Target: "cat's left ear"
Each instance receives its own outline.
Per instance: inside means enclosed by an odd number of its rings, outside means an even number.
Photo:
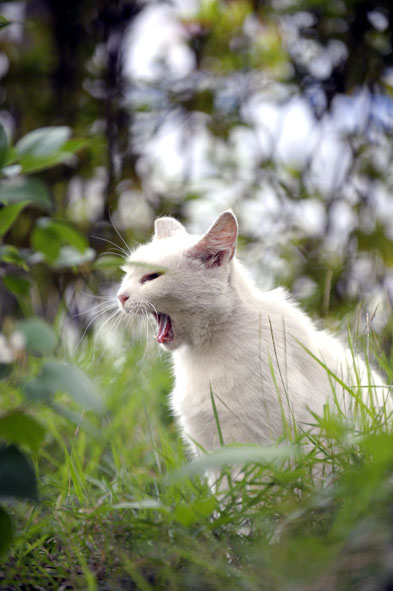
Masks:
[[[212,226],[199,242],[188,251],[188,256],[201,261],[208,267],[220,266],[229,261],[233,258],[235,251],[238,232],[238,226],[236,218],[232,211],[228,210],[220,215]]]
[[[175,233],[181,231],[185,232],[186,231],[183,225],[174,218],[170,217],[162,217],[155,220],[154,228],[155,230],[154,235],[154,239],[163,239],[171,236]]]

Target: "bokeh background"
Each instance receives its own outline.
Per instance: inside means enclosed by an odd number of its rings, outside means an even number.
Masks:
[[[156,215],[175,215],[193,231],[203,232],[221,211],[232,206],[239,219],[241,234],[239,251],[264,289],[285,284],[310,313],[337,328],[349,312],[357,311],[357,324],[375,329],[387,349],[391,343],[385,329],[391,318],[393,294],[393,220],[392,173],[393,89],[392,12],[389,1],[242,0],[220,1],[175,0],[165,2],[33,0],[0,4],[0,117],[10,149],[3,161],[0,202],[7,205],[28,201],[3,233],[0,260],[1,323],[32,313],[53,321],[60,311],[77,333],[83,331],[91,317],[77,314],[92,305],[83,293],[112,293],[117,279],[116,258],[98,256],[114,249],[105,239],[124,247],[113,226],[117,227],[129,245],[149,237]]]
[[[162,1],[98,0],[31,0],[0,2],[0,590],[9,591],[76,589],[82,591],[169,590],[364,591],[393,589],[393,439],[391,414],[379,406],[362,404],[358,389],[339,383],[353,395],[359,414],[353,424],[340,404],[287,435],[289,440],[258,451],[225,449],[217,466],[246,463],[245,479],[223,505],[189,464],[167,401],[173,382],[167,357],[158,355],[154,338],[138,340],[137,323],[126,329],[115,300],[125,249],[150,237],[156,215],[174,215],[195,232],[204,232],[222,210],[232,207],[240,222],[239,254],[263,290],[283,284],[321,327],[353,335],[353,351],[365,346],[365,357],[393,384],[393,283],[393,9],[390,0],[173,0]],[[252,524],[253,536],[241,536],[245,524]]]

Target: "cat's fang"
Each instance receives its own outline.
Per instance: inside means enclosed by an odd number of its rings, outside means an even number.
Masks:
[[[170,316],[162,313],[158,313],[156,317],[158,323],[158,327],[157,340],[159,343],[164,344],[172,342],[174,337]]]

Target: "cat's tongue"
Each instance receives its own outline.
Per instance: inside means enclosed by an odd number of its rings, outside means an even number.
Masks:
[[[159,313],[156,317],[158,324],[157,341],[162,344],[168,343],[172,341],[174,337],[170,318],[167,314]]]

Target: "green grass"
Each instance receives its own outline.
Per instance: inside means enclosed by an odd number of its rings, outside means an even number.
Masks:
[[[335,418],[327,408],[323,417],[314,417],[314,433],[300,433],[267,449],[251,446],[228,446],[190,466],[167,408],[167,395],[171,387],[169,367],[164,359],[144,353],[144,345],[135,344],[116,357],[99,351],[96,344],[93,362],[92,345],[85,344],[85,352],[79,353],[78,364],[93,377],[105,396],[105,410],[102,415],[83,411],[64,396],[57,398],[58,407],[65,409],[72,419],[41,405],[30,410],[46,429],[46,439],[34,459],[39,476],[40,503],[11,502],[7,505],[14,519],[15,535],[11,550],[0,566],[0,590],[27,591],[60,589],[91,590],[229,590],[333,590],[390,589],[393,583],[393,432],[389,417],[374,411],[356,425]],[[244,479],[233,482],[219,503],[201,475],[205,466],[225,467],[232,463],[244,464]],[[12,376],[1,400],[2,410],[24,404]]]

